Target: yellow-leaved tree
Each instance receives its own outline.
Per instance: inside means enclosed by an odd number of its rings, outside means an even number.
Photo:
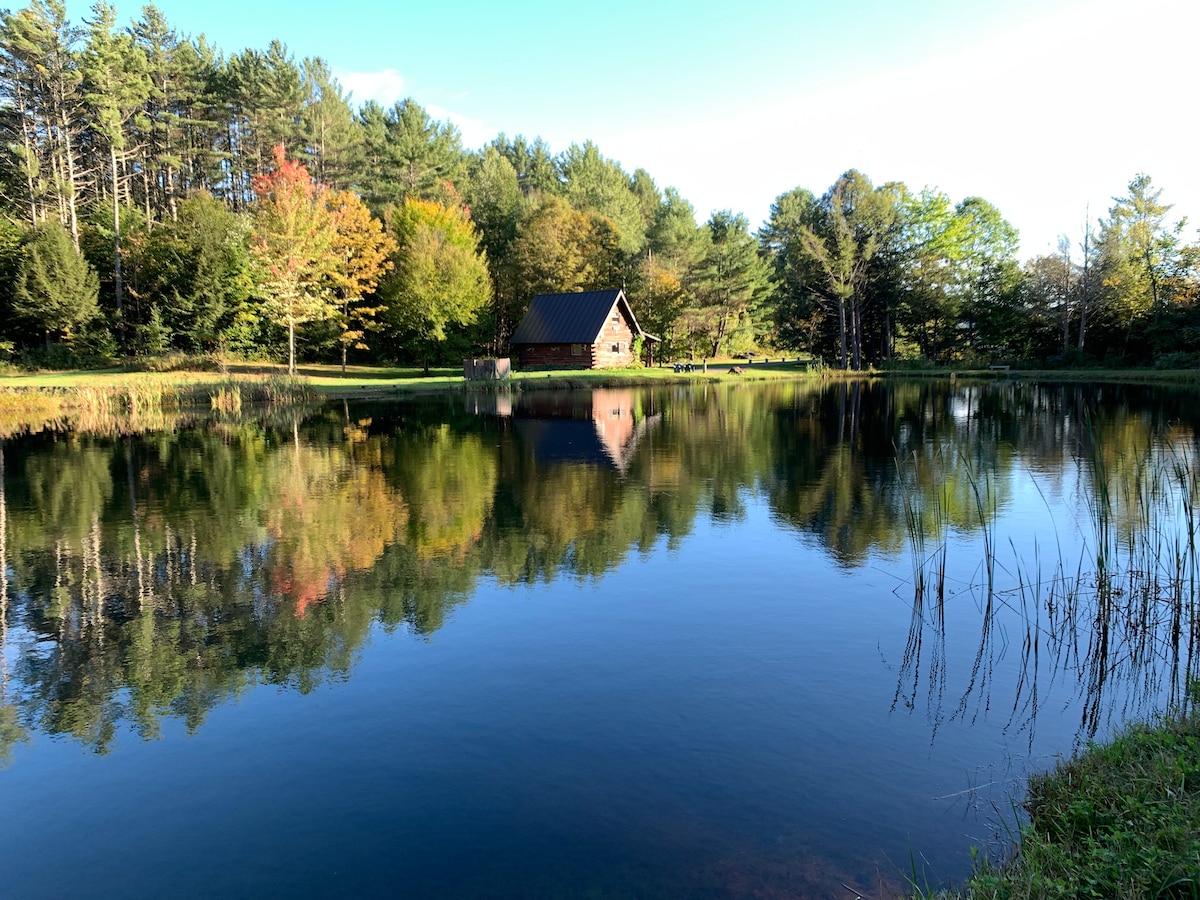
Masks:
[[[435,345],[446,339],[448,326],[469,326],[491,299],[492,287],[485,256],[479,246],[479,237],[466,209],[459,204],[443,205],[432,201],[409,198],[401,205],[392,208],[388,216],[389,230],[397,245],[394,270],[380,283],[380,295],[387,308],[385,318],[392,333],[412,339],[423,356],[426,373]]]

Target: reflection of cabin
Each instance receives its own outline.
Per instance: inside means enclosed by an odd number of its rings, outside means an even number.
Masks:
[[[634,362],[634,339],[641,336],[647,364],[652,364],[651,344],[658,339],[642,331],[621,289],[563,294],[543,294],[534,297],[525,316],[509,341],[522,368],[556,368],[595,369],[628,366]]]
[[[611,465],[622,473],[626,471],[642,436],[659,421],[660,416],[635,409],[634,391],[605,389],[565,394],[533,392],[521,397],[515,418],[517,430],[540,462],[576,462]]]

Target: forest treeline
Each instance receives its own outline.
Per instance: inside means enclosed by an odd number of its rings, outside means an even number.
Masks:
[[[630,173],[588,141],[555,153],[543,140],[499,135],[480,150],[465,149],[459,131],[413,102],[354,104],[321,58],[295,59],[283,43],[226,54],[201,37],[182,36],[153,5],[122,26],[113,7],[99,2],[82,24],[68,21],[61,0],[37,0],[0,18],[0,362],[66,366],[176,351],[345,362],[444,361],[472,354],[503,354],[531,296],[541,292],[624,287],[645,330],[661,337],[663,359],[735,354],[767,346],[809,351],[838,367],[1005,362],[1186,366],[1200,363],[1200,249],[1147,174],[1136,174],[1102,217],[1067,224],[1057,252],[1020,262],[1017,231],[989,201],[891,182],[879,185],[852,168],[821,194],[799,187],[781,194],[757,232],[742,215],[720,210],[701,225],[687,200],[640,168]]]

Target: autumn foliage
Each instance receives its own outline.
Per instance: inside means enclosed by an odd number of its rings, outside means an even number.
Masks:
[[[255,176],[252,181],[255,197],[251,253],[259,272],[259,288],[266,310],[275,323],[287,328],[289,336],[289,372],[295,373],[295,333],[297,326],[310,321],[339,317],[343,336],[343,358],[346,343],[361,343],[361,324],[379,310],[361,305],[362,298],[376,287],[379,277],[391,267],[389,257],[397,247],[356,195],[343,191],[331,191],[315,182],[304,165],[288,159],[282,145],[274,147],[274,168],[268,173]]]

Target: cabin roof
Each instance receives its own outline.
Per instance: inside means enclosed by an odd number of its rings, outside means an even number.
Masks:
[[[537,295],[531,300],[529,309],[510,340],[511,344],[573,343],[592,344],[596,342],[613,309],[619,306],[630,324],[635,335],[641,335],[650,340],[656,340],[641,329],[621,289],[610,290]]]

